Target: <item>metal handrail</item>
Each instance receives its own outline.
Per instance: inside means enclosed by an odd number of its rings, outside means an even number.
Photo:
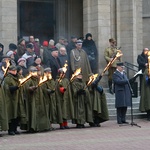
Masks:
[[[132,64],[128,62],[124,62],[125,65],[124,65],[126,68],[127,72],[127,76],[129,79],[129,72],[130,70],[138,72],[138,66],[134,64]],[[136,68],[136,69],[135,70],[135,68]]]

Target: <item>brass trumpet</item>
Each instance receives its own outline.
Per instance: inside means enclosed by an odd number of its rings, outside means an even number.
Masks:
[[[123,54],[121,50],[117,50],[117,51],[114,55],[111,61],[109,61],[109,62],[105,68],[104,69],[101,75],[102,77],[106,71],[107,71],[117,58],[121,57]]]

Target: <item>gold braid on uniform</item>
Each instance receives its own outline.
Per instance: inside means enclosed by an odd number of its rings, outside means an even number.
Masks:
[[[76,61],[79,61],[81,57],[80,58],[80,54],[79,52],[79,57],[77,59],[77,55],[76,57],[73,49],[73,56]]]

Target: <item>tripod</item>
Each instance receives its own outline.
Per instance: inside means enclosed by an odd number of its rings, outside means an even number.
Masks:
[[[133,90],[129,81],[128,79],[128,84],[131,94],[131,121],[130,125],[132,126],[136,126],[140,128],[142,127],[133,122],[133,104],[132,100]]]

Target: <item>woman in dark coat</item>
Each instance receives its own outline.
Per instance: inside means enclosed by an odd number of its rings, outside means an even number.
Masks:
[[[86,36],[86,38],[83,42],[82,47],[86,52],[90,63],[91,69],[93,73],[97,73],[97,68],[98,70],[97,66],[98,68],[98,54],[97,49],[95,43],[92,38],[92,34],[91,33],[87,33]]]
[[[123,69],[123,64],[124,63],[121,62],[117,63],[117,68],[113,75],[114,87],[116,101],[115,99],[115,106],[117,109],[117,120],[118,124],[127,123],[126,120],[126,115],[127,107],[130,106],[131,106],[131,92],[129,88],[129,84],[128,84],[129,82],[126,76],[123,71],[124,67]]]
[[[0,43],[0,63],[2,61],[3,57],[3,52],[4,48],[3,44]]]

